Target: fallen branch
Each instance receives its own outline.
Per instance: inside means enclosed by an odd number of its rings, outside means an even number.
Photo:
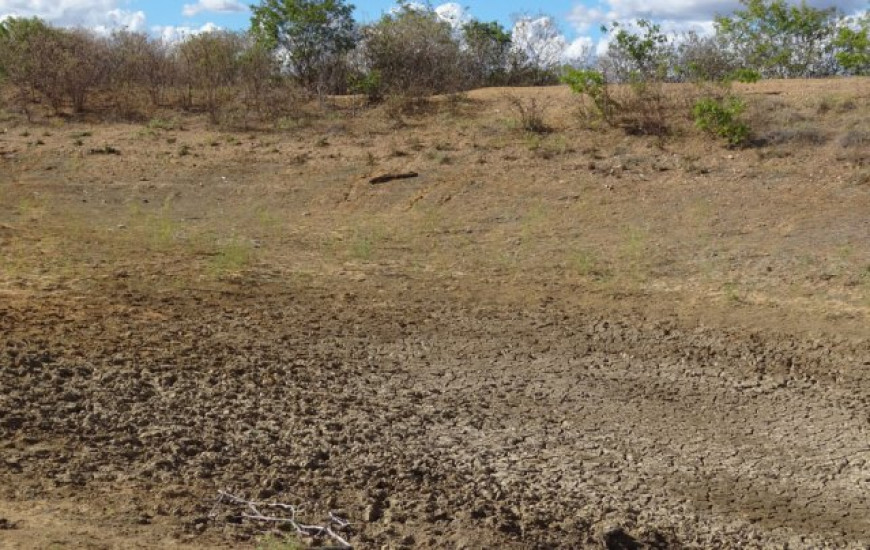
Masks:
[[[372,178],[368,181],[372,184],[377,184],[384,183],[395,180],[403,179],[416,178],[419,174],[416,172],[409,172],[405,173],[387,174]]]
[[[329,514],[329,521],[324,525],[311,525],[300,522],[296,517],[300,507],[276,502],[270,503],[251,501],[244,499],[223,491],[218,491],[218,498],[209,515],[212,520],[216,519],[218,510],[221,504],[243,507],[252,513],[241,512],[239,516],[248,520],[269,523],[273,523],[290,525],[298,535],[312,537],[328,537],[341,546],[337,548],[348,549],[354,548],[351,543],[338,533],[340,531],[348,529],[352,524],[331,512]],[[259,510],[275,509],[289,512],[289,517],[285,517],[269,515]]]

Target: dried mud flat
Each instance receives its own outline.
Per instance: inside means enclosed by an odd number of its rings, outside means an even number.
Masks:
[[[313,519],[337,509],[355,523],[354,543],[360,547],[653,547],[862,547],[870,541],[869,384],[865,374],[870,355],[866,342],[779,340],[748,332],[681,328],[671,321],[564,311],[551,302],[523,310],[416,299],[402,302],[300,289],[291,294],[217,296],[151,301],[130,295],[75,307],[50,299],[38,306],[21,303],[0,310],[5,365],[2,370],[3,514],[18,527],[1,533],[6,545],[25,547],[38,540],[40,516],[27,519],[27,499],[65,496],[103,504],[103,512],[90,511],[90,521],[119,522],[119,532],[138,528],[138,545],[159,545],[147,529],[174,533],[173,544],[232,544],[250,537],[251,527],[234,524],[232,516],[205,521],[218,488],[259,499],[304,504]],[[91,547],[113,545],[96,537]]]

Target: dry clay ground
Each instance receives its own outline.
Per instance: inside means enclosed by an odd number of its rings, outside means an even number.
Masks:
[[[674,135],[663,140],[586,127],[573,114],[577,102],[564,88],[479,91],[412,116],[382,108],[285,121],[278,131],[229,131],[165,114],[139,126],[45,119],[29,124],[7,112],[0,130],[0,265],[0,548],[283,547],[328,541],[264,539],[265,530],[226,506],[209,516],[219,489],[248,498],[303,506],[301,518],[319,523],[333,510],[354,524],[344,534],[357,548],[867,548],[870,541],[870,81],[768,82],[743,88],[759,141],[749,149],[729,150],[679,120]],[[503,94],[546,104],[550,134],[525,134]],[[410,170],[420,176],[372,186],[370,177]]]

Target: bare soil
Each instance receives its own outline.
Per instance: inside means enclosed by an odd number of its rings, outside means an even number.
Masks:
[[[426,113],[399,115],[393,107],[327,113],[268,131],[215,130],[194,115],[137,125],[49,119],[29,124],[6,112],[0,122],[0,253],[0,548],[269,548],[268,529],[223,508],[210,518],[219,489],[249,498],[304,506],[303,519],[318,523],[332,510],[354,523],[347,535],[357,548],[862,548],[870,546],[870,140],[870,80],[762,82],[739,89],[749,99],[757,143],[732,151],[679,119],[670,137],[628,136],[616,128],[590,127],[576,118],[576,101],[565,88],[476,91],[459,100],[435,102]],[[518,128],[506,94],[542,102],[551,134],[527,134]],[[417,177],[371,185],[372,177],[415,172]]]

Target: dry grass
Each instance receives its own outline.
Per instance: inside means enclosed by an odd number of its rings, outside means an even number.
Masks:
[[[275,132],[214,132],[204,119],[156,117],[140,125],[30,124],[15,116],[0,140],[2,169],[0,201],[1,288],[35,292],[60,288],[95,289],[105,284],[169,290],[191,286],[253,285],[296,277],[354,277],[391,285],[403,277],[433,278],[456,290],[488,294],[496,283],[504,295],[525,299],[555,293],[571,300],[591,296],[651,296],[686,309],[717,299],[725,307],[766,308],[775,303],[782,311],[862,314],[870,304],[870,286],[860,277],[870,260],[866,227],[867,198],[856,191],[867,186],[865,132],[857,124],[870,103],[850,82],[766,82],[742,87],[767,145],[732,152],[694,129],[690,119],[669,115],[673,130],[668,137],[628,136],[621,129],[589,128],[576,117],[576,100],[565,87],[509,90],[524,105],[546,105],[547,134],[515,131],[516,102],[504,99],[505,90],[484,90],[403,113],[398,127],[386,106],[313,118],[306,125]],[[367,183],[372,175],[416,170],[421,177],[375,186]],[[680,88],[675,106],[696,92]],[[835,91],[839,99],[823,110],[820,105]],[[87,153],[108,146],[122,155]],[[835,254],[845,242],[852,248],[847,258]]]

